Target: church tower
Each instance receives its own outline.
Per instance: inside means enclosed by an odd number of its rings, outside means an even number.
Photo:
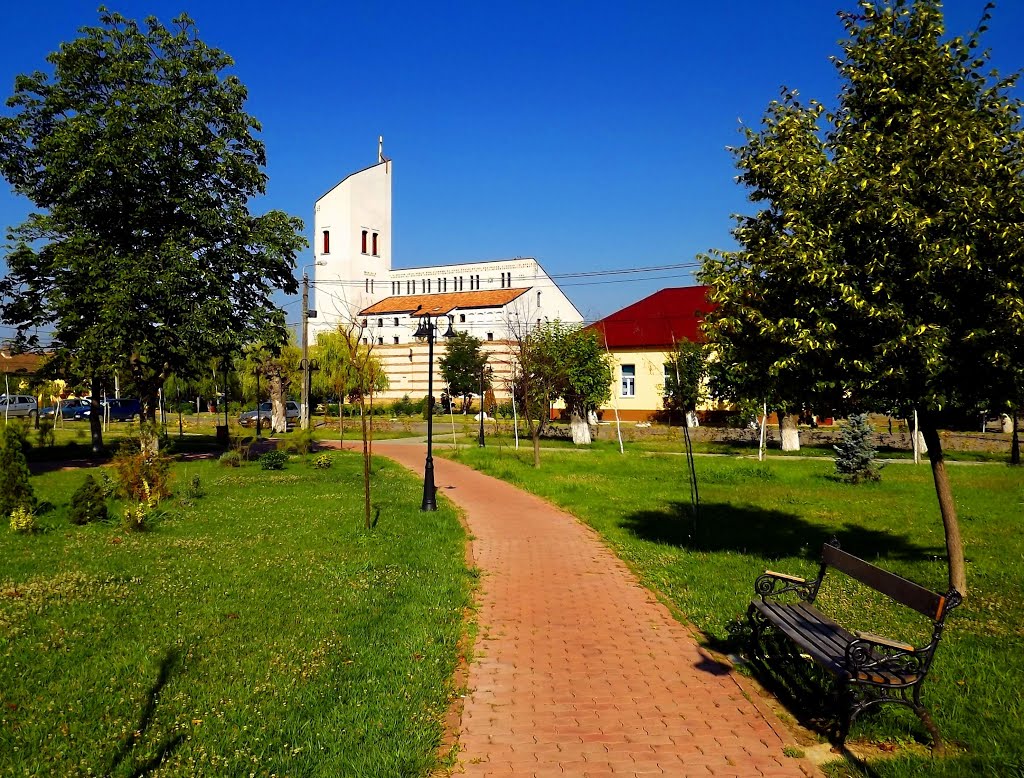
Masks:
[[[322,330],[352,321],[358,312],[390,293],[390,274],[392,259],[392,162],[383,155],[383,138],[378,140],[378,160],[376,164],[349,175],[316,201],[314,216],[314,275],[318,320],[311,322],[311,329]]]

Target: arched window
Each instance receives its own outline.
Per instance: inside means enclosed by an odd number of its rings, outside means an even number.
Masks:
[[[372,235],[372,254],[375,256],[379,256],[378,243],[378,233],[374,232]]]
[[[330,254],[330,235],[329,230],[323,230],[322,235],[322,254]]]
[[[367,246],[368,230],[362,230],[361,237],[361,252],[365,255],[367,252]]]

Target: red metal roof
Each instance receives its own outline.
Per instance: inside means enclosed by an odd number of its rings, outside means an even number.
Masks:
[[[359,314],[363,316],[384,314],[407,313],[413,315],[444,315],[455,309],[498,307],[508,304],[529,290],[528,288],[506,289],[448,293],[392,296],[385,298],[362,310]]]
[[[605,338],[609,349],[639,348],[671,348],[674,343],[684,339],[695,342],[704,340],[699,326],[707,312],[717,307],[707,300],[707,286],[668,288],[661,290],[594,323],[589,328],[597,331]]]

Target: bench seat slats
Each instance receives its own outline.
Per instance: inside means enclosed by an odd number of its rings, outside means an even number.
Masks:
[[[814,606],[804,602],[788,604],[755,600],[751,603],[765,618],[783,632],[787,638],[804,651],[817,663],[842,679],[849,679],[851,674],[846,667],[846,646],[856,639],[854,635],[820,612]],[[911,685],[918,680],[917,674],[901,675],[883,671],[858,671],[855,676],[860,680],[875,684],[896,686]]]

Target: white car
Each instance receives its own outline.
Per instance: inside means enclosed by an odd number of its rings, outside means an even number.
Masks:
[[[25,417],[34,418],[38,412],[38,408],[37,401],[34,397],[21,395],[7,395],[0,395],[0,416],[7,417]]]

